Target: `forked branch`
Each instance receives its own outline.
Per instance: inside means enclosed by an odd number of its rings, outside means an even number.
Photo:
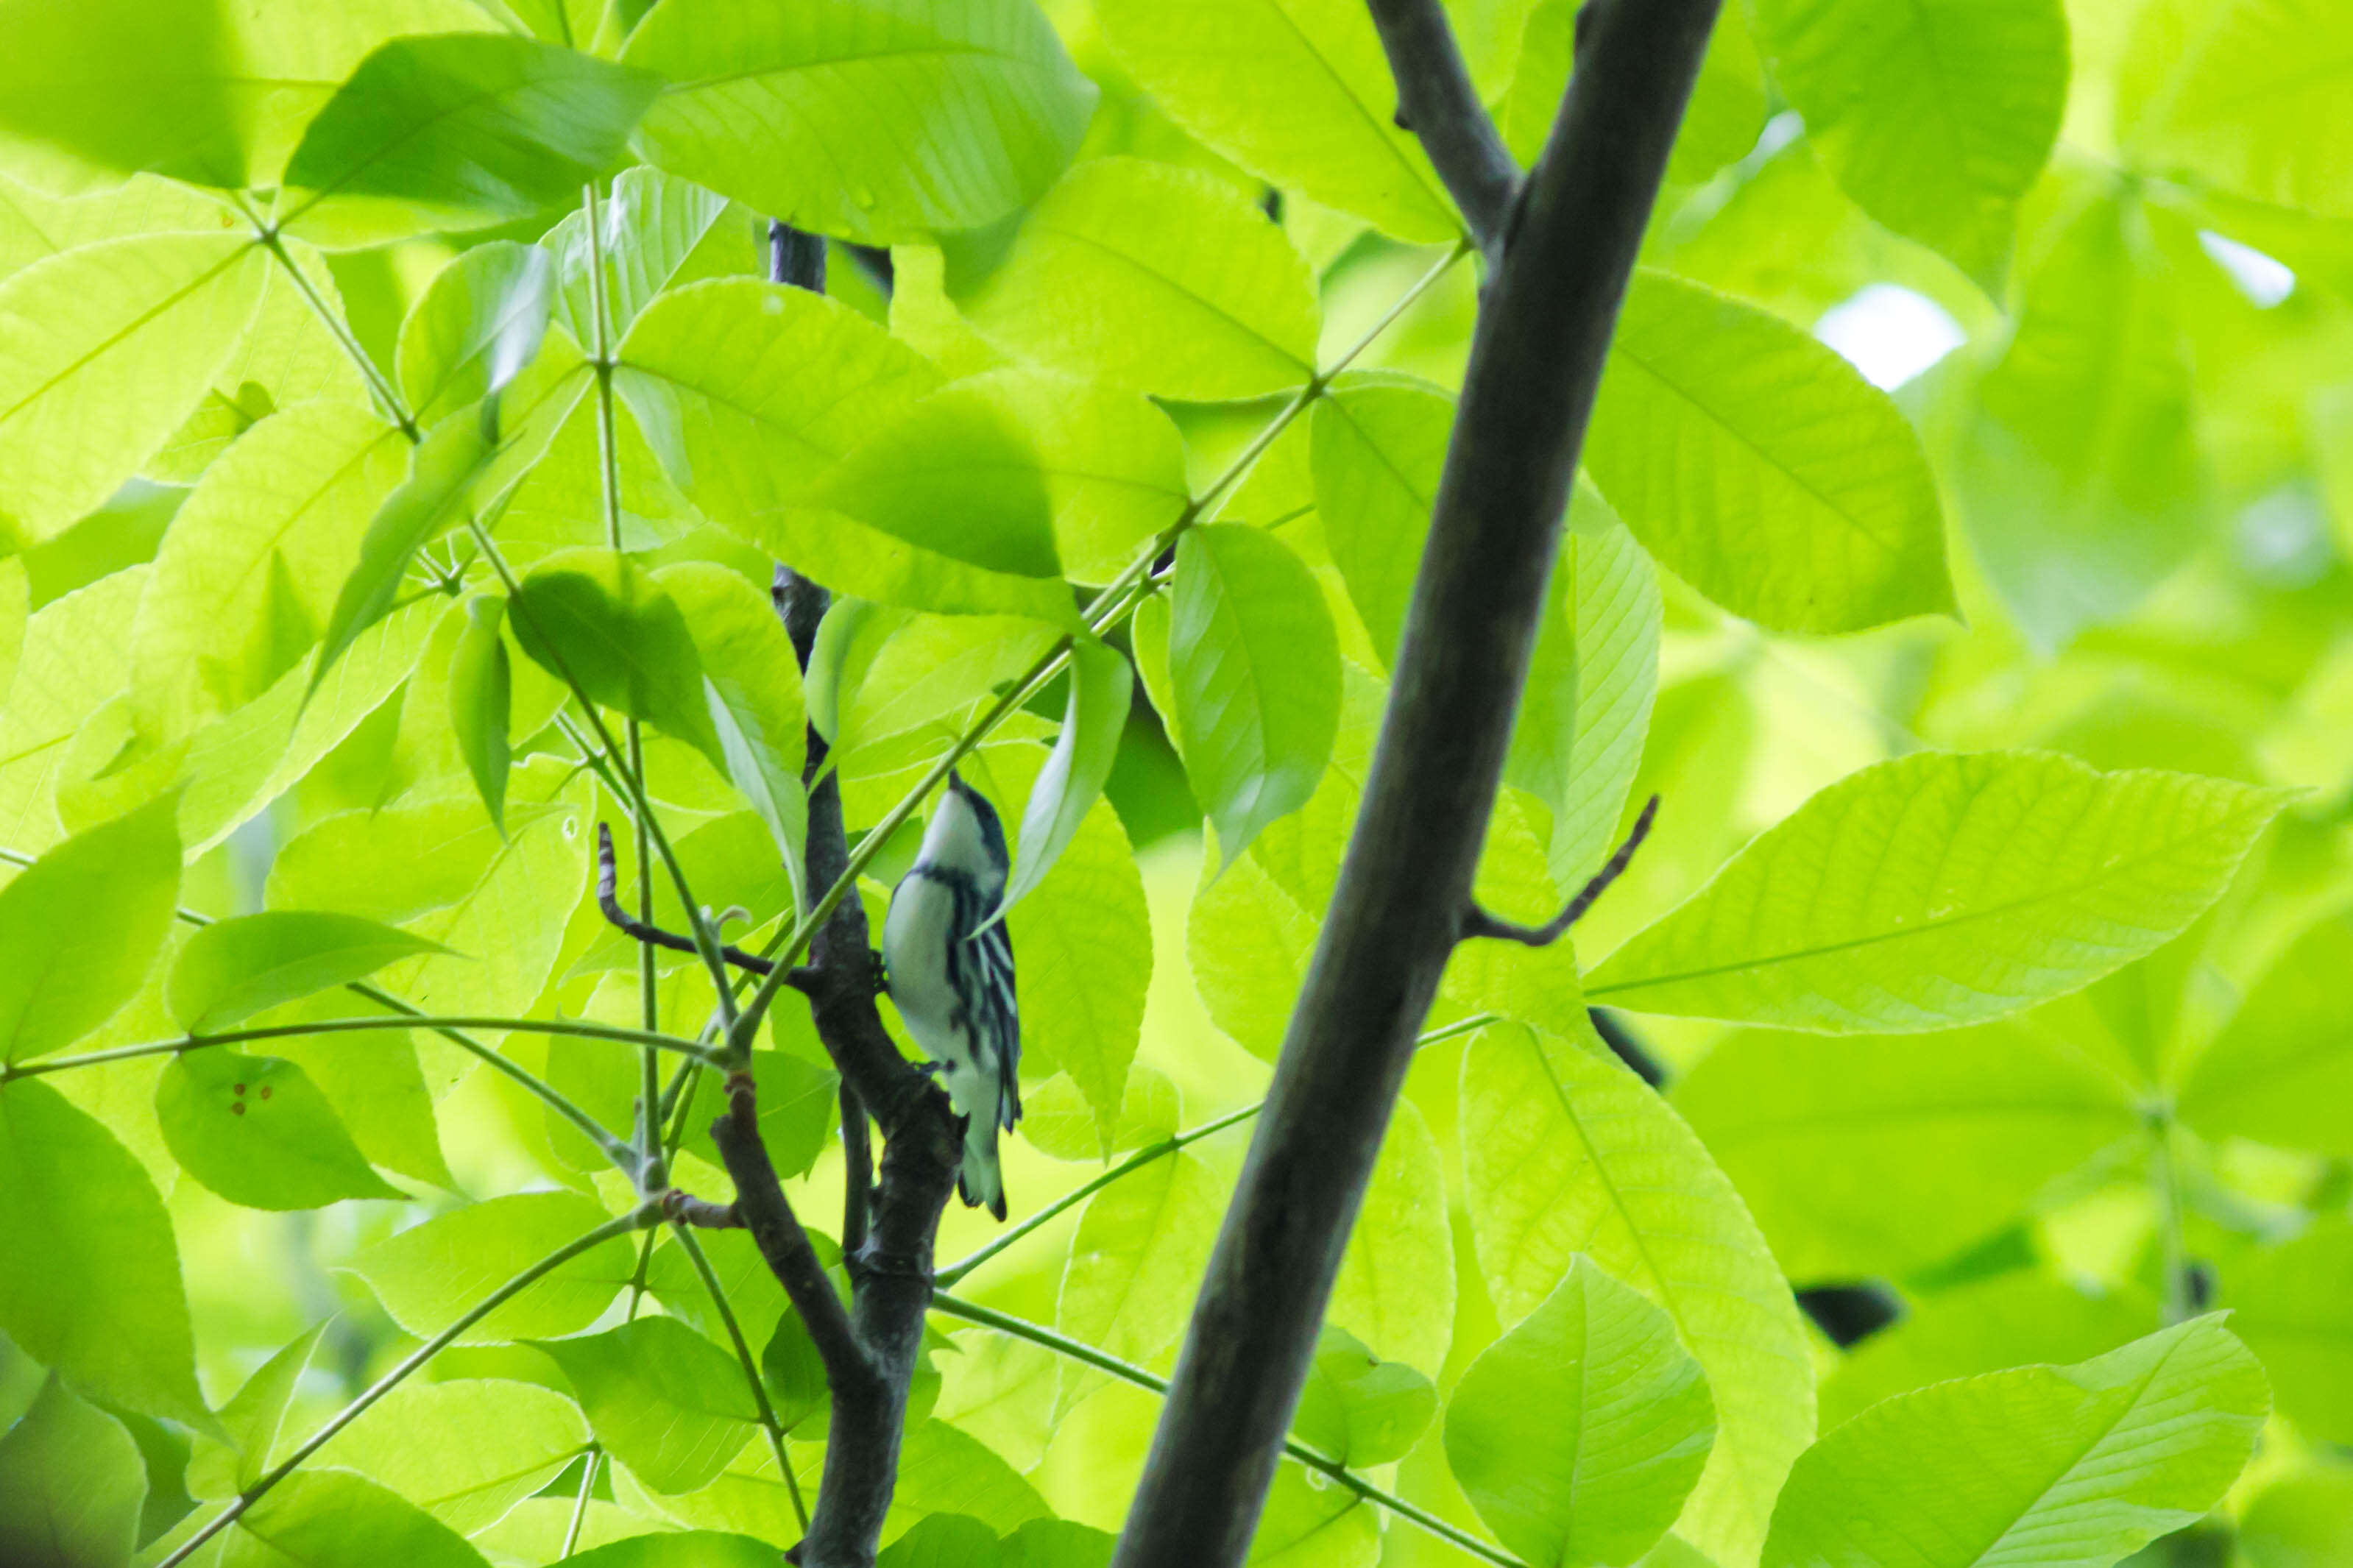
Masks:
[[[1474,902],[1467,906],[1461,935],[1463,939],[1484,938],[1511,941],[1533,947],[1548,946],[1567,932],[1624,872],[1651,829],[1661,800],[1654,795],[1649,798],[1624,842],[1554,920],[1539,926],[1527,926],[1496,918]]]
[[[1523,174],[1478,96],[1440,0],[1370,0],[1370,8],[1398,87],[1398,124],[1416,134],[1482,249],[1492,252],[1502,240]]]

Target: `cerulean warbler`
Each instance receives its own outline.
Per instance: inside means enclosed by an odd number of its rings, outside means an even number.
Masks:
[[[1000,1222],[1008,1215],[997,1151],[998,1130],[1011,1131],[1021,1115],[1018,1081],[1019,1035],[1012,946],[1003,921],[979,929],[997,912],[1007,885],[1010,860],[1000,819],[987,800],[951,773],[946,793],[925,832],[916,860],[893,891],[882,935],[888,989],[914,1041],[936,1065],[955,1109],[968,1120],[958,1190],[966,1205],[987,1206]]]

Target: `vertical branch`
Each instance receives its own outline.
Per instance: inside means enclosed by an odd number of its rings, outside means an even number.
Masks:
[[[1720,0],[1596,0],[1584,10],[1577,62],[1548,142],[1496,241],[1460,405],[1361,812],[1251,1146],[1216,1246],[1115,1561],[1117,1568],[1233,1568],[1244,1562],[1306,1373],[1341,1258],[1429,1005],[1463,924],[1582,440],[1624,291]]]

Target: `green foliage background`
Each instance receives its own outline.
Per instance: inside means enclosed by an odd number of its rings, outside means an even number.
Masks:
[[[955,1207],[883,1560],[1061,1567],[1105,1561],[1360,799],[1451,428],[1482,261],[1413,135],[1356,0],[344,0],[0,2],[0,1546],[39,1563],[735,1563],[794,1542],[822,1458],[827,1394],[814,1348],[744,1236],[640,1225],[641,1085],[671,1083],[673,1180],[727,1196],[709,1135],[723,1049],[752,1048],[765,1138],[805,1220],[830,1231],[844,1185],[832,1068],[792,992],[731,1037],[694,955],[642,952],[598,915],[591,846],[622,841],[622,905],[753,948],[803,942],[807,728],[829,742],[869,904],[878,911],[951,761],[1015,823],[1026,1120],[1006,1151],[1014,1230]],[[2348,1561],[2353,1444],[2353,10],[2318,0],[1754,0],[1719,26],[1613,345],[1480,880],[1495,913],[1541,921],[1595,870],[1653,792],[1660,826],[1569,949],[1466,945],[1449,973],[1356,1230],[1256,1555],[1286,1564],[1914,1564]],[[1569,0],[1449,0],[1472,78],[1516,154],[1535,158],[1571,69]],[[836,593],[805,681],[765,592],[780,559]],[[1861,1284],[1902,1304],[1896,1321],[1842,1352],[1790,1292]],[[827,296],[765,283],[769,216],[830,237]],[[1591,1003],[1668,1069],[1655,1092],[1603,1045]]]

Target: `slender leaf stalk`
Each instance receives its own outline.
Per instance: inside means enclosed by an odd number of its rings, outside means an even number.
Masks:
[[[673,1222],[670,1228],[693,1265],[729,1335],[775,1458],[782,1473],[799,1526],[806,1533],[810,1520],[786,1451],[785,1431],[767,1392],[757,1363],[728,1300],[723,1284],[690,1227]]]
[[[556,1268],[605,1242],[659,1222],[658,1207],[642,1204],[638,1209],[598,1226],[518,1273],[396,1364],[299,1445],[284,1460],[247,1489],[155,1566],[159,1568],[176,1568],[299,1468],[343,1428],[483,1318]]]
[[[410,1026],[493,1029],[544,1035],[608,1039],[684,1055],[700,1061],[711,1059],[707,1047],[654,1031],[632,1029],[585,1020],[533,1020],[491,1016],[419,1016],[410,1017],[371,1016],[320,1020],[222,1031],[114,1047],[87,1053],[0,1065],[0,1082],[142,1058],[183,1054],[214,1047],[272,1039],[402,1028]]]
[[[1294,1438],[1286,1438],[1283,1447],[1286,1456],[1333,1480],[1364,1500],[1388,1510],[1464,1552],[1504,1568],[1525,1568],[1520,1560],[1438,1516],[1365,1479],[1337,1461]],[[1037,1344],[1165,1397],[1170,1386],[1167,1380],[1093,1347],[1028,1321],[940,1291],[934,1294],[933,1310]]]
[[[1191,1129],[1178,1132],[1147,1146],[1006,1229],[964,1258],[934,1273],[935,1283],[942,1288],[955,1285],[968,1274],[1106,1187],[1152,1163],[1204,1139],[1257,1116],[1265,1103],[1260,1100]],[[1418,1044],[1424,1047],[1471,1033],[1498,1020],[1498,1015],[1484,1013],[1426,1032]]]

